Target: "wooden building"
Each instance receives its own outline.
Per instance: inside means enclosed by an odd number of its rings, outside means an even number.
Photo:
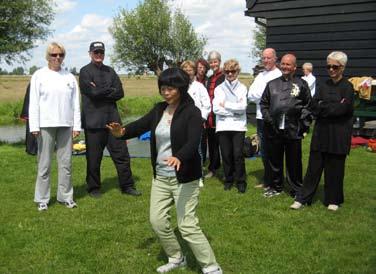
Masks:
[[[371,76],[376,79],[376,0],[247,0],[245,16],[255,17],[256,22],[266,25],[266,46],[275,48],[279,57],[290,51],[297,56],[299,68],[305,62],[311,62],[314,67],[314,74],[320,76],[328,76],[325,68],[327,55],[334,50],[344,51],[348,56],[349,60],[345,72],[345,76]]]

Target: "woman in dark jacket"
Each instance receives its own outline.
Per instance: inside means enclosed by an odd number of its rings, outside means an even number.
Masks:
[[[152,185],[150,204],[150,221],[154,230],[160,239],[162,246],[168,257],[168,263],[158,268],[157,272],[164,273],[187,264],[170,223],[170,209],[175,202],[178,227],[182,237],[187,241],[191,248],[204,273],[223,273],[216,261],[214,254],[207,239],[199,226],[195,212],[198,204],[199,190],[199,180],[202,175],[200,157],[198,151],[202,126],[202,122],[200,110],[196,108],[193,101],[187,92],[190,81],[189,76],[183,70],[176,68],[164,70],[158,80],[159,91],[165,101],[157,104],[148,114],[136,121],[127,125],[123,129],[118,123],[110,123],[108,127],[114,136],[123,139],[130,139],[151,130],[151,160],[153,168],[154,177]]]
[[[295,202],[289,207],[293,209],[299,209],[305,204],[311,204],[314,195],[317,189],[323,170],[324,172],[324,204],[331,210],[336,211],[340,204],[344,203],[343,184],[345,164],[346,157],[350,150],[351,142],[353,107],[353,86],[343,75],[347,60],[346,53],[336,51],[329,54],[327,58],[327,68],[330,79],[319,85],[313,98],[312,111],[316,119],[315,125],[312,136],[309,161],[306,176],[305,176],[302,189],[297,194]]]

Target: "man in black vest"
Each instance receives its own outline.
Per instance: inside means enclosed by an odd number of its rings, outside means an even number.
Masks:
[[[260,103],[261,111],[264,122],[264,135],[267,140],[265,143],[268,157],[267,161],[270,169],[270,187],[264,194],[265,197],[272,197],[280,194],[283,189],[283,185],[284,177],[283,173],[284,153],[286,160],[286,176],[291,196],[295,196],[296,192],[300,190],[302,183],[302,159],[301,142],[304,133],[308,130],[310,114],[309,109],[311,101],[311,97],[310,90],[306,81],[294,76],[296,69],[296,57],[291,54],[287,54],[282,57],[280,67],[282,76],[268,82],[262,96]]]
[[[129,154],[126,142],[113,137],[106,128],[106,124],[110,122],[114,122],[122,123],[119,115],[116,102],[125,96],[121,81],[115,71],[110,67],[103,64],[105,53],[104,43],[100,42],[91,42],[89,50],[89,54],[91,58],[91,62],[80,70],[79,84],[82,97],[82,125],[84,129],[86,146],[87,172],[86,180],[87,184],[87,189],[90,195],[95,198],[101,197],[100,186],[101,188],[100,173],[100,167],[104,148],[107,147],[118,173],[119,183],[122,193],[137,196],[142,194],[135,189],[131,171]]]

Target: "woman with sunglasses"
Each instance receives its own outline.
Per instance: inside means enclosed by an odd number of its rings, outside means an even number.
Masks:
[[[312,135],[309,160],[307,170],[301,190],[297,193],[295,202],[289,207],[293,209],[299,209],[305,204],[311,204],[314,195],[317,189],[323,170],[324,172],[324,203],[329,210],[336,211],[344,201],[343,186],[344,173],[346,156],[350,151],[352,126],[353,122],[353,86],[343,75],[347,61],[347,55],[339,51],[334,51],[328,55],[326,67],[330,78],[317,86],[316,92],[313,98],[312,108],[312,112],[316,120],[315,126]]]
[[[48,65],[36,71],[31,78],[30,89],[29,120],[30,132],[37,137],[38,147],[38,169],[35,190],[34,200],[38,205],[38,210],[43,211],[47,210],[50,197],[50,174],[52,158],[53,153],[56,147],[58,170],[58,178],[57,201],[69,208],[73,208],[77,206],[73,199],[73,189],[71,179],[71,170],[72,138],[76,137],[80,134],[81,126],[79,91],[76,79],[73,75],[62,68],[62,64],[65,57],[65,50],[63,45],[54,42],[48,45],[46,53],[46,58]]]
[[[244,193],[246,190],[246,178],[245,165],[243,153],[243,149],[245,134],[247,130],[246,121],[247,93],[247,88],[238,79],[240,68],[238,61],[233,59],[224,62],[225,81],[217,87],[214,92],[213,107],[213,111],[216,116],[216,133],[218,137],[222,159],[225,178],[224,186],[224,190],[230,190],[234,182],[236,182],[239,193]]]
[[[150,201],[150,221],[153,229],[159,238],[163,248],[168,257],[168,263],[157,268],[157,272],[162,273],[168,272],[186,265],[186,260],[170,222],[172,207],[175,203],[178,228],[183,239],[188,243],[204,274],[223,274],[217,263],[212,249],[206,237],[200,228],[196,214],[196,208],[198,204],[199,192],[199,180],[202,175],[200,156],[198,150],[202,128],[202,120],[200,111],[195,105],[193,100],[188,93],[190,81],[189,75],[180,68],[170,68],[163,71],[159,77],[158,84],[160,94],[164,98],[164,102],[159,103],[147,114],[138,120],[122,127],[117,122],[111,123],[107,126],[113,135],[118,138],[127,139],[138,136],[151,130],[151,137],[150,146],[153,171],[153,177]]]

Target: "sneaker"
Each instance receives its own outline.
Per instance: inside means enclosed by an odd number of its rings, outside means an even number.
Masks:
[[[69,201],[62,202],[62,204],[63,204],[68,208],[72,208],[70,209],[75,208],[77,207],[77,205],[73,200],[69,200]]]
[[[336,211],[337,211],[339,207],[338,205],[333,204],[329,204],[327,208],[329,209],[327,210]]]
[[[95,199],[101,198],[102,194],[100,191],[101,190],[95,189],[93,190],[90,192],[89,191],[89,196],[93,198],[97,198]]]
[[[273,189],[268,189],[270,190],[265,191],[263,195],[265,197],[269,198],[280,195],[282,193]]]
[[[45,211],[49,208],[48,207],[47,203],[46,203],[40,202],[42,203],[38,203],[38,211]]]
[[[298,210],[299,209],[303,206],[302,203],[298,202],[299,201],[294,201],[294,202],[290,207],[290,209]]]
[[[204,183],[203,178],[200,178],[199,181],[199,186],[200,188],[204,187]]]
[[[264,188],[264,190],[266,190],[265,187],[266,186],[262,183],[255,185],[254,188]]]
[[[210,171],[203,177],[206,178],[212,178],[215,174],[211,171]]]
[[[184,267],[186,266],[186,259],[184,255],[183,257],[179,259],[169,258],[169,262],[168,263],[157,268],[157,272],[160,273],[164,273],[168,272],[177,268]]]
[[[222,269],[218,266],[214,267],[215,268],[211,267],[203,268],[202,271],[203,274],[223,274],[223,273]]]

